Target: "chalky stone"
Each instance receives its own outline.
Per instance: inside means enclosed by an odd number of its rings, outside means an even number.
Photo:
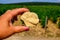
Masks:
[[[36,24],[39,23],[39,19],[37,14],[33,12],[26,12],[22,14],[21,19],[22,20],[23,20],[27,27],[28,26],[35,26],[32,24]]]

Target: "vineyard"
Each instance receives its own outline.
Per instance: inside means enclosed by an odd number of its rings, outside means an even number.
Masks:
[[[27,8],[32,12],[38,13],[37,14],[38,16],[41,22],[41,23],[43,26],[44,28],[45,24],[46,17],[47,15],[48,20],[52,20],[54,22],[52,23],[58,24],[59,27],[60,25],[60,20],[59,22],[60,18],[60,6],[52,5],[15,5],[11,4],[13,5],[0,5],[0,15],[1,15],[7,10],[13,9],[16,8],[23,8],[21,7]]]
[[[27,8],[31,11],[29,12],[34,12],[38,15],[39,21],[39,22],[35,27],[31,27],[31,30],[27,32],[25,32],[19,33],[14,36],[13,34],[13,37],[17,36],[16,37],[26,36],[24,37],[28,36],[26,37],[33,36],[38,36],[51,37],[60,37],[60,6],[56,5],[23,5],[15,4],[17,5],[13,4],[3,4],[5,5],[0,5],[0,15],[1,15],[8,10],[10,10],[16,8]],[[16,21],[18,22],[14,25],[20,25],[20,22],[19,24],[20,21]],[[14,39],[12,37],[9,39]],[[19,19],[18,18],[18,20],[19,20]],[[8,40],[8,39],[7,38],[7,40]]]
[[[60,6],[56,5],[25,5],[15,4],[17,5],[13,4],[2,4],[4,5],[0,5],[0,16],[8,10],[11,10],[15,8],[28,8],[31,12],[35,12],[38,16],[40,20],[39,19],[39,23],[35,26],[37,27],[29,27],[32,29],[29,31],[16,34],[17,37],[21,37],[22,36],[26,37],[33,36],[38,36],[49,37],[47,36],[52,37],[60,37],[60,30],[59,32],[60,28]],[[19,23],[20,21],[15,22],[18,23],[14,25],[20,25],[22,23]],[[12,36],[11,39],[13,39]],[[14,35],[13,36],[14,38]],[[7,38],[7,40],[8,40],[8,39]]]

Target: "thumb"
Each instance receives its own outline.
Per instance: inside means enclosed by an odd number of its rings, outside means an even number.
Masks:
[[[18,32],[27,31],[29,30],[29,28],[24,26],[15,26],[17,27],[13,27],[14,31],[14,32]]]

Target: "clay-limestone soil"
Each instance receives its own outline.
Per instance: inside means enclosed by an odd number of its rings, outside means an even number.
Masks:
[[[28,31],[23,32],[21,33],[17,33],[13,35],[8,38],[4,39],[5,40],[60,40],[59,36],[60,38],[60,29],[58,29],[58,25],[54,23],[50,20],[48,20],[47,28],[45,29],[46,28],[42,28],[41,22],[40,22],[33,26],[29,26],[30,30]],[[20,25],[24,25],[27,26],[19,19],[16,21],[14,21],[13,25],[16,26]]]

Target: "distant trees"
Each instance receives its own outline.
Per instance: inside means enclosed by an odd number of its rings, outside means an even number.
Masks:
[[[14,4],[17,5],[60,5],[60,3],[52,2],[24,2],[20,3],[13,3],[14,6]]]

